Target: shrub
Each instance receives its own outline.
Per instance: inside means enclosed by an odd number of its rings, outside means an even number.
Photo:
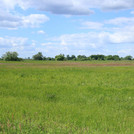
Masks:
[[[64,54],[59,54],[61,55],[56,55],[55,58],[55,60],[59,61],[63,61],[65,58]]]
[[[18,58],[18,53],[16,52],[6,52],[2,57],[3,60],[8,61],[18,61],[22,60],[22,58]]]
[[[33,55],[33,59],[36,60],[43,60],[43,56],[41,52],[36,53],[38,54]]]

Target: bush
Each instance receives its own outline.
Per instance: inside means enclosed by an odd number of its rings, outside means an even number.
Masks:
[[[18,58],[18,53],[16,52],[6,52],[2,57],[3,60],[8,61],[18,61],[22,60],[22,58]]]
[[[87,60],[87,57],[84,55],[78,55],[77,58],[78,61],[83,61]]]
[[[43,60],[43,56],[41,52],[39,52],[35,55],[33,55],[33,59],[36,60]]]
[[[61,55],[57,55],[55,56],[55,60],[60,61],[66,60],[65,59],[65,58],[64,54],[59,54]]]
[[[125,57],[124,60],[132,60],[133,58],[133,57],[129,55]]]

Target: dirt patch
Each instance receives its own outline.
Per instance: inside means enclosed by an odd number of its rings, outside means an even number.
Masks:
[[[0,63],[0,65],[13,66],[27,66],[32,67],[30,66],[35,67],[63,67],[61,66],[68,67],[91,67],[96,66],[94,67],[101,66],[99,67],[103,66],[101,67],[106,66],[134,66],[134,63],[121,63],[123,62],[119,63],[98,63],[100,64],[96,63],[90,63],[76,62],[71,62],[73,63],[69,62],[58,62],[54,63],[50,62],[52,63]]]
[[[79,67],[85,67],[98,66],[134,66],[134,64],[130,64],[116,63],[109,63],[105,64],[103,63],[97,64],[93,63],[95,64],[91,63],[61,63],[63,64],[58,64],[55,66],[72,66],[76,67],[74,66]]]
[[[116,63],[104,63],[106,64],[102,63],[98,64],[92,63],[64,63],[59,65],[66,66],[134,66],[134,64],[130,64]]]

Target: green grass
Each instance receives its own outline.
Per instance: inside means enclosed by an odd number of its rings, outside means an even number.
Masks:
[[[39,133],[46,134],[134,134],[134,66],[110,66],[86,67],[78,66],[80,67],[66,66],[57,66],[63,62],[59,62],[27,61],[25,62],[4,62],[5,64],[0,64],[0,134],[41,134]],[[89,62],[79,62],[82,64],[86,64]],[[100,64],[105,62],[96,62]],[[92,65],[96,63],[91,62]]]

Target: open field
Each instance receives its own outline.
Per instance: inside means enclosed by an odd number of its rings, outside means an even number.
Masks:
[[[134,61],[121,61],[117,62],[113,61],[106,61],[70,62],[60,62],[52,61],[54,62],[38,61],[10,62],[6,62],[0,61],[0,134],[41,134],[39,133],[46,134],[134,134]]]

